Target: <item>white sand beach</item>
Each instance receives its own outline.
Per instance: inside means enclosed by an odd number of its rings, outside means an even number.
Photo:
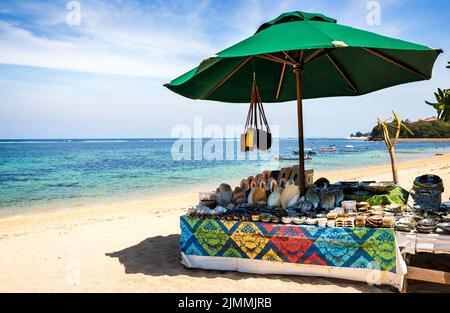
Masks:
[[[370,286],[366,284],[332,279],[270,275],[266,276],[227,272],[186,269],[180,263],[179,242],[179,216],[184,213],[186,207],[195,205],[199,194],[193,193],[152,200],[138,201],[105,206],[61,211],[49,211],[25,213],[0,218],[0,292],[197,292],[393,292],[391,288]],[[415,177],[428,173],[438,175],[443,179],[446,187],[443,199],[448,199],[450,195],[450,154],[406,162],[399,165],[401,185],[409,190]],[[326,176],[330,181],[345,180],[391,180],[390,166],[382,166],[328,173],[316,173],[314,177]],[[425,284],[412,284],[409,289],[416,291],[446,290],[444,286]]]

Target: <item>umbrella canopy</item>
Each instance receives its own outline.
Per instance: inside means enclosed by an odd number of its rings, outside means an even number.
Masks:
[[[203,61],[200,65],[165,85],[169,89],[188,98],[195,99],[215,100],[223,102],[244,103],[249,102],[254,76],[257,82],[263,102],[279,102],[297,100],[299,129],[300,179],[304,184],[302,99],[342,96],[357,96],[392,86],[410,82],[430,79],[434,62],[442,50],[383,36],[370,32],[338,24],[335,19],[320,14],[295,11],[284,13],[275,19],[261,25],[254,35],[234,45]],[[305,186],[300,186],[303,192]]]

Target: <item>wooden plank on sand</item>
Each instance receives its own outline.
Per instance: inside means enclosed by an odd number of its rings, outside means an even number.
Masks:
[[[407,279],[431,282],[450,285],[450,273],[448,272],[432,270],[420,268],[416,267],[408,266],[408,272],[406,276]]]

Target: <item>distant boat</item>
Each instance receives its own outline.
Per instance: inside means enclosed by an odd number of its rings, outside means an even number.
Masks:
[[[346,140],[364,141],[368,141],[369,139],[369,137],[362,136],[360,137],[353,137],[349,136],[351,137],[345,137]]]
[[[272,159],[279,161],[299,161],[299,157],[291,156],[278,156],[280,157],[275,157]],[[312,158],[308,156],[305,156],[304,161],[308,161],[313,159]]]
[[[305,148],[304,151],[305,151],[305,155],[311,156],[313,155],[317,155],[317,152],[314,151],[310,148]],[[299,155],[299,151],[292,151],[292,154],[295,155]]]
[[[320,147],[319,151],[323,153],[333,153],[338,151],[337,147],[335,146],[337,145],[331,145],[328,147]]]
[[[360,152],[360,150],[359,149],[355,149],[353,145],[346,145],[345,149],[341,150],[341,152]]]

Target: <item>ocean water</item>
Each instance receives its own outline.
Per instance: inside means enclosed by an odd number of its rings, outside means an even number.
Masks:
[[[296,163],[296,161],[277,161],[272,158],[277,154],[288,155],[297,149],[297,139],[282,139],[274,141],[274,153],[251,153],[242,159],[243,155],[237,153],[239,146],[238,140],[218,140],[212,150],[210,140],[194,140],[187,142],[192,151],[186,154],[187,159],[178,160],[173,158],[172,150],[177,139],[133,139],[89,140],[73,139],[71,140],[0,140],[0,212],[49,208],[68,208],[103,202],[107,200],[146,197],[163,193],[177,193],[186,190],[195,190],[202,191],[201,186],[233,181],[260,172],[264,169],[276,169]],[[336,145],[338,149],[343,149],[347,145],[353,145],[356,149],[360,149],[360,153],[319,153],[306,162],[306,167],[322,172],[377,165],[388,164],[389,158],[383,142],[365,142],[340,139],[320,139],[308,138],[305,143],[306,147],[318,149],[322,146]],[[398,161],[428,157],[440,153],[450,153],[450,143],[398,143],[396,148]],[[195,161],[195,156],[202,155],[202,149],[215,152],[216,159],[208,155]],[[226,148],[234,146],[234,152]]]

